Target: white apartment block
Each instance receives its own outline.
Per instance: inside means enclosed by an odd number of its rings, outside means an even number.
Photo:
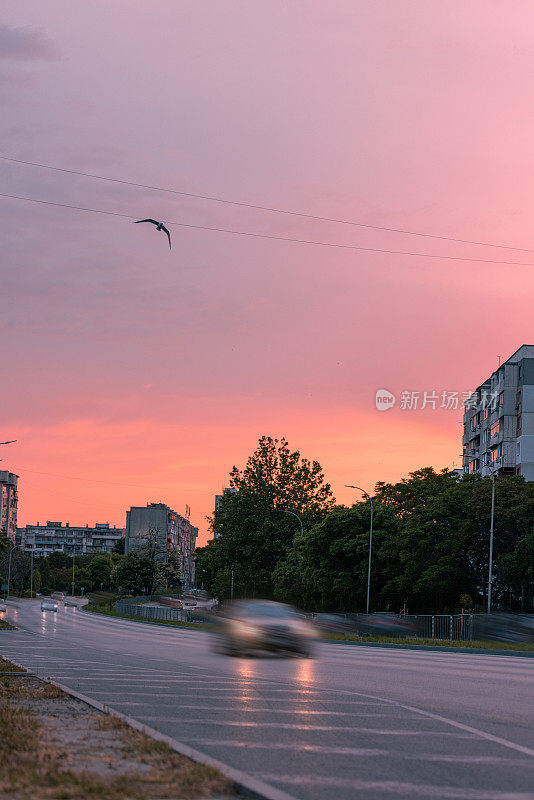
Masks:
[[[23,551],[33,552],[35,556],[47,556],[53,553],[62,553],[70,555],[87,555],[111,553],[116,543],[124,537],[125,533],[124,529],[112,527],[107,523],[96,523],[94,527],[84,526],[72,526],[68,523],[48,521],[45,525],[27,525],[23,528],[17,528],[16,543]]]
[[[466,403],[463,421],[463,470],[465,474],[479,473],[487,477],[494,471],[498,474],[520,474],[527,480],[534,480],[534,345],[523,345],[495,371],[490,377],[479,386]]]
[[[17,487],[18,479],[17,475],[8,471],[0,470],[0,531],[4,532],[11,541],[15,542],[15,537],[17,525],[17,517],[18,495]]]

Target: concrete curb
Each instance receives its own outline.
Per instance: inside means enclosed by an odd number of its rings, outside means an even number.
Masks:
[[[164,742],[173,750],[195,762],[214,768],[234,783],[237,788],[245,790],[249,795],[260,800],[298,800],[297,798],[271,786],[239,770],[233,768],[181,742],[174,738],[162,733],[115,709],[50,678],[34,675],[50,684],[55,686],[67,694],[106,714],[119,718],[131,727],[158,741]],[[22,665],[10,659],[17,666],[24,670]]]
[[[401,644],[381,642],[349,641],[343,640],[322,640],[323,643],[340,644],[345,646],[368,647],[422,651],[472,654],[485,654],[492,655],[517,656],[530,658],[534,658],[534,650],[530,651],[480,648],[458,647],[434,645]]]

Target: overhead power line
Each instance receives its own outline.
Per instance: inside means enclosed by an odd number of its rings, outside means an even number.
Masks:
[[[401,255],[419,258],[513,266],[529,266],[534,267],[534,262],[526,262],[504,261],[491,259],[413,252],[380,248],[376,248],[304,239],[230,229],[212,226],[179,222],[175,221],[171,222],[165,224],[184,228],[217,232],[238,236],[302,244],[329,248],[365,252],[371,252],[392,255]],[[5,193],[0,193],[0,197],[30,202],[43,205],[70,209],[85,212],[136,220],[137,216],[123,213],[91,208]]]
[[[87,172],[0,155],[0,160],[98,180],[186,197],[272,213],[293,216],[311,220],[331,223],[405,235],[439,240],[443,241],[502,249],[523,252],[534,253],[534,249],[518,247],[507,245],[435,234],[426,233],[399,228],[375,225],[356,221],[311,214],[305,212],[268,206],[229,199],[221,197],[189,192],[153,185],[148,185],[124,179],[120,179]]]

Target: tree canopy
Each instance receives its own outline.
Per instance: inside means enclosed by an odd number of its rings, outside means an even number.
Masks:
[[[219,598],[229,597],[233,590],[234,596],[272,596],[273,588],[272,575],[276,565],[292,545],[296,530],[300,530],[298,518],[283,512],[291,511],[299,517],[305,527],[310,527],[324,517],[335,506],[330,485],[326,482],[320,463],[302,457],[298,451],[291,451],[287,440],[263,436],[242,471],[234,466],[230,473],[231,492],[225,492],[210,521],[214,538],[206,547],[197,549],[197,580],[205,584],[209,591]]]

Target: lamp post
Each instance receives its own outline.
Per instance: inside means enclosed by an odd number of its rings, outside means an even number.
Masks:
[[[491,503],[490,530],[489,557],[488,578],[487,614],[491,614],[492,590],[492,572],[493,552],[494,530],[494,516],[495,494],[495,466],[490,469],[492,482]]]
[[[72,576],[72,597],[74,597],[75,585],[75,546],[73,543],[73,552],[72,557],[73,555]]]
[[[30,580],[30,596],[32,600],[33,598],[33,570],[34,556],[34,552],[32,548],[31,555],[31,559]]]
[[[9,550],[8,571],[7,596],[5,597],[9,597],[10,590],[11,568],[12,553],[16,548],[16,546],[14,546]]]
[[[303,525],[300,516],[295,513],[291,511],[286,510],[282,510],[284,514],[289,514],[295,517],[296,517],[299,522],[300,526],[301,534],[303,537]]]
[[[354,488],[361,492],[366,497],[367,497],[370,503],[370,521],[369,544],[368,567],[367,592],[366,605],[366,613],[369,614],[370,602],[370,585],[371,571],[372,549],[373,523],[373,502],[371,496],[366,491],[359,487],[354,485],[346,485],[347,488]]]

